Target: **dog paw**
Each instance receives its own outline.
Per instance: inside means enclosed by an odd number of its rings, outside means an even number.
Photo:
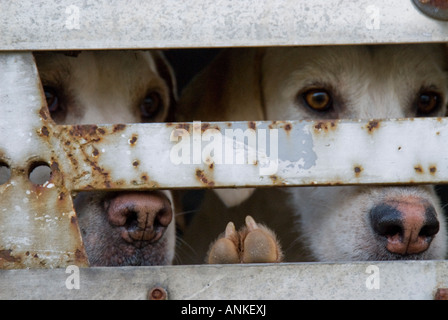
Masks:
[[[236,232],[234,222],[229,222],[224,233],[211,245],[207,255],[206,263],[213,264],[248,263],[268,263],[281,262],[283,255],[280,245],[273,231],[261,224],[257,224],[251,216],[247,216],[245,220],[245,226]]]

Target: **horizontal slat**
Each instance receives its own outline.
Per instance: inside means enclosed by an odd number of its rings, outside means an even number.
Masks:
[[[243,300],[248,299],[421,299],[433,299],[438,288],[448,287],[448,261],[391,261],[385,262],[333,263],[307,263],[235,265],[202,265],[155,267],[89,268],[80,268],[78,272],[72,269],[0,270],[0,299],[146,299],[151,288],[160,287],[167,291],[168,299],[182,300],[219,299]],[[74,286],[79,284],[79,290]]]
[[[159,188],[240,187],[364,184],[444,183],[448,181],[448,119],[444,118],[411,119],[358,121],[354,120],[323,121],[235,122],[144,124],[89,126],[60,126],[49,132],[49,140],[62,141],[58,166],[66,175],[67,188],[73,190],[136,188]],[[240,141],[228,150],[227,143],[231,144],[238,131]],[[237,154],[244,156],[238,164]],[[63,141],[71,141],[69,147]]]
[[[320,0],[301,0],[295,1],[273,0],[214,1],[192,0],[181,1],[133,0],[125,1],[63,0],[55,2],[26,0],[18,1],[0,0],[0,50],[108,49],[121,48],[156,48],[296,45],[367,43],[415,42],[437,42],[448,41],[448,30],[445,22],[435,20],[420,13],[411,1],[363,0],[358,1]]]

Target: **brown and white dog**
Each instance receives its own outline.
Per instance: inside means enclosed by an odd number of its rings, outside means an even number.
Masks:
[[[306,119],[376,119],[445,115],[448,98],[447,52],[445,45],[422,44],[415,45],[341,46],[256,48],[226,49],[192,81],[180,98],[178,121],[194,121],[299,120]],[[420,259],[443,259],[447,252],[447,233],[445,219],[433,186],[341,186],[337,187],[308,187],[277,189],[268,188],[257,189],[247,202],[253,190],[221,190],[206,195],[203,206],[187,231],[184,240],[197,250],[197,257],[183,257],[188,262],[200,262],[206,254],[209,242],[233,219],[238,226],[244,224],[244,217],[249,214],[257,221],[262,221],[275,231],[284,248],[285,260],[290,261],[319,260],[317,261]],[[224,236],[211,248],[212,262],[247,262],[242,253],[253,249],[253,244],[244,243],[245,232],[236,240],[232,238],[235,233],[233,225],[229,225]],[[264,261],[275,261],[279,257],[271,250]],[[218,204],[216,193],[229,207]],[[274,236],[266,234],[261,238],[271,238],[275,244]],[[246,224],[251,230],[252,218]]]
[[[175,80],[170,66],[160,51],[83,51],[72,54],[43,52],[35,53],[35,58],[51,116],[57,124],[100,124],[152,122],[162,122],[168,120],[175,97]],[[175,249],[175,229],[173,200],[170,191],[138,192],[82,192],[73,200],[90,266],[163,265],[172,263]]]

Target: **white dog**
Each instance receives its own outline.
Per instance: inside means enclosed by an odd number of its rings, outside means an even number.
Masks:
[[[178,121],[298,120],[307,119],[353,119],[395,118],[445,115],[448,96],[447,56],[445,45],[425,44],[417,45],[340,46],[226,49],[192,81],[181,97]],[[201,211],[197,213],[184,240],[197,250],[198,257],[190,257],[191,262],[199,262],[208,250],[206,243],[226,227],[227,221],[236,219],[236,224],[243,224],[244,217],[249,214],[257,221],[262,221],[275,231],[285,251],[285,260],[293,261],[426,259],[443,259],[447,251],[447,235],[445,219],[433,188],[429,186],[384,187],[378,186],[343,186],[339,187],[308,187],[275,189],[267,188],[256,190],[249,200],[242,202],[253,191],[221,190],[217,192],[222,200],[234,208],[227,208],[217,203],[216,195],[210,192],[206,196]],[[212,262],[248,262],[243,256],[244,251],[253,250],[253,245],[244,243],[244,234],[236,240],[231,238],[235,233],[233,225],[229,225],[224,236],[211,248]],[[270,252],[264,261],[277,261],[279,256],[274,253]],[[268,232],[262,238],[273,238]],[[246,223],[250,229],[251,221]]]
[[[86,51],[74,53],[34,53],[52,119],[58,124],[101,124],[151,122],[161,122],[167,120],[175,97],[175,83],[171,68],[161,53],[157,51]],[[84,244],[91,266],[156,265],[171,264],[174,256],[175,238],[175,230],[173,201],[171,193],[167,191],[141,192],[82,192],[76,198],[74,203]]]

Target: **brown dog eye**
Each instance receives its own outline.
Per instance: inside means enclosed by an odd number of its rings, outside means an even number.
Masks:
[[[60,106],[60,99],[55,89],[51,87],[44,86],[44,92],[48,108],[50,112],[50,113],[54,113],[59,110]]]
[[[427,115],[437,110],[440,106],[442,102],[442,97],[437,93],[435,92],[430,91],[426,92],[422,92],[417,98],[416,104],[417,106],[417,114],[422,115]]]
[[[162,105],[162,100],[159,94],[155,92],[150,92],[144,99],[140,105],[140,109],[141,115],[144,118],[151,119],[149,118],[154,118],[160,110]]]
[[[326,90],[320,89],[312,89],[303,93],[303,98],[306,105],[310,108],[316,111],[320,111],[322,112],[331,109],[332,105],[332,99],[330,95]]]

